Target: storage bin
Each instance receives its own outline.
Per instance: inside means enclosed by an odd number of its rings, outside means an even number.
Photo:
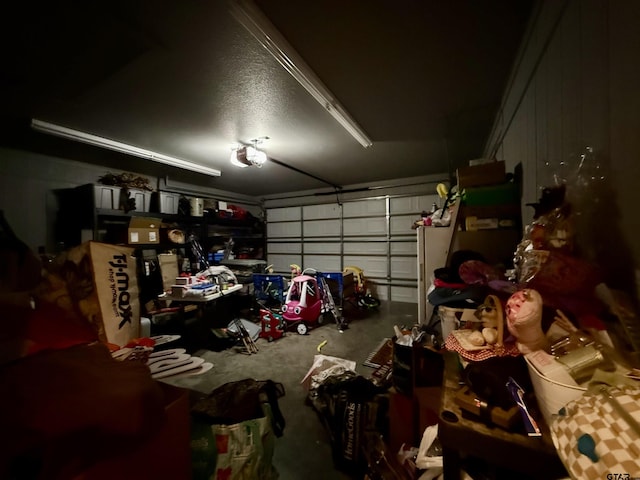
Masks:
[[[164,192],[159,192],[159,209],[160,213],[171,214],[178,214],[178,211],[180,195],[172,193]]]
[[[115,210],[119,209],[120,205],[120,197],[121,187],[102,185],[93,185],[95,208]]]
[[[151,202],[151,198],[152,192],[144,190],[138,189],[132,189],[128,189],[129,197],[135,199],[135,211],[140,212],[150,212]]]
[[[113,186],[96,184],[92,185],[95,207],[98,209],[117,210],[121,209],[121,201],[125,200],[122,196],[123,187],[117,186]],[[134,211],[143,212],[149,212],[151,204],[151,192],[144,190],[131,188],[127,190],[130,198],[134,198],[136,207]],[[84,190],[84,186],[79,188]]]

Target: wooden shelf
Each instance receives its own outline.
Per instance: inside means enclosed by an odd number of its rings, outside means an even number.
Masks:
[[[511,265],[513,259],[513,255],[522,235],[520,205],[512,204],[489,206],[471,206],[455,204],[451,212],[451,224],[447,227],[421,227],[417,228],[418,242],[418,322],[427,324],[431,319],[433,307],[427,300],[427,290],[430,286],[435,269],[447,266],[451,254],[458,250],[473,250],[484,256],[487,263]],[[514,227],[466,231],[462,228],[466,218],[472,216],[483,218],[514,219]]]

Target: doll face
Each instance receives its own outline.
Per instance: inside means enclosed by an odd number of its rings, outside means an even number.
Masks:
[[[512,323],[517,322],[518,318],[528,317],[538,311],[541,307],[542,303],[539,295],[537,291],[530,289],[523,289],[513,294],[508,300],[506,306],[506,313],[508,321]]]

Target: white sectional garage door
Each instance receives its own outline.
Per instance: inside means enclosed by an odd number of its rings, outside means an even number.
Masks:
[[[371,288],[376,296],[382,300],[417,302],[417,255],[416,234],[412,227],[413,223],[419,219],[422,211],[429,211],[434,203],[439,203],[438,195],[416,195],[412,196],[385,196],[327,204],[272,208],[266,209],[267,231],[267,262],[273,265],[276,272],[289,274],[291,264],[323,271],[342,271],[345,266],[356,266],[362,268]]]

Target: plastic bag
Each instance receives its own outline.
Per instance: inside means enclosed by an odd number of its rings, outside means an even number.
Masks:
[[[282,436],[285,425],[285,421],[279,408],[278,399],[285,394],[283,385],[270,380],[258,381],[251,379],[245,379],[239,381],[226,383],[198,401],[192,407],[191,443],[193,478],[198,480],[217,479],[239,480],[248,478],[269,480],[278,478],[278,473],[272,464],[276,437]]]
[[[548,260],[551,251],[567,255],[571,255],[574,249],[574,237],[573,228],[570,217],[570,206],[566,203],[540,216],[525,228],[525,233],[522,240],[517,247],[514,257],[514,264],[516,268],[517,280],[521,283],[526,283],[530,281],[542,270],[544,265]]]
[[[314,356],[313,364],[301,382],[307,391],[313,391],[330,376],[335,375],[340,375],[348,371],[355,372],[356,366],[356,362],[336,357],[319,354]]]
[[[388,408],[387,397],[383,394],[385,390],[376,386],[372,381],[363,377],[352,371],[347,371],[340,375],[332,375],[325,379],[323,383],[319,385],[316,395],[310,396],[311,404],[318,413],[329,433],[332,450],[332,454],[335,467],[340,470],[361,478],[366,466],[366,434],[373,432],[385,432],[387,423],[387,414]]]
[[[442,449],[439,443],[438,436],[438,424],[427,427],[424,431],[415,461],[417,467],[426,471],[420,478],[420,480],[429,480],[438,477],[443,471],[443,460]]]
[[[445,208],[443,213],[443,209],[437,209],[434,213],[430,215],[431,225],[437,227],[445,227],[450,225],[451,221],[451,213],[449,208]]]

